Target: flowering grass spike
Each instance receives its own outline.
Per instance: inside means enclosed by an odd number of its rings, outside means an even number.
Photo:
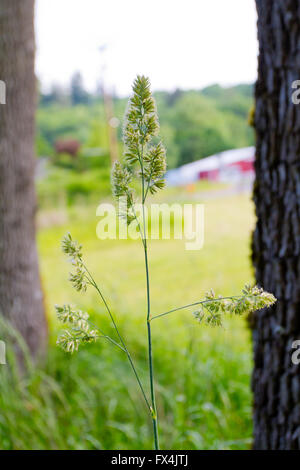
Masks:
[[[222,326],[224,315],[243,315],[273,305],[276,300],[272,294],[265,292],[260,288],[246,285],[241,295],[224,297],[217,297],[212,289],[203,299],[153,316],[151,309],[150,281],[145,212],[145,205],[148,194],[154,194],[165,187],[166,157],[166,151],[158,137],[159,131],[159,125],[154,98],[151,95],[149,79],[143,76],[137,76],[133,85],[133,94],[129,101],[124,128],[124,163],[115,162],[112,172],[112,192],[116,199],[125,201],[118,214],[128,225],[135,220],[138,226],[144,251],[145,266],[147,311],[145,313],[145,320],[147,331],[150,397],[146,391],[125,341],[118,327],[114,316],[99,286],[86,266],[83,260],[82,248],[68,233],[63,240],[62,247],[74,267],[74,271],[70,275],[70,281],[75,289],[84,292],[89,285],[97,291],[115,330],[118,342],[90,322],[88,314],[67,305],[56,307],[58,319],[69,327],[58,337],[57,344],[66,351],[71,353],[78,350],[79,346],[103,338],[122,351],[126,355],[144,400],[149,417],[152,421],[154,442],[155,449],[159,449],[158,418],[156,406],[156,399],[154,377],[152,334],[151,326],[153,321],[164,316],[186,309],[193,309],[194,318],[201,324],[212,326]],[[142,224],[137,218],[135,208],[137,201],[142,205]],[[133,183],[139,183],[140,188],[134,192]]]

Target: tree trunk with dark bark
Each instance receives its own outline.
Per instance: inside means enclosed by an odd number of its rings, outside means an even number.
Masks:
[[[34,14],[34,0],[0,0],[0,79],[6,83],[6,104],[0,104],[0,312],[21,332],[34,356],[46,345],[47,331],[39,273],[35,234],[35,222],[36,200],[34,184],[35,161],[34,156],[34,121],[36,94],[36,82],[34,72],[35,47],[33,18]]]
[[[255,90],[256,100],[255,123],[257,144],[256,151],[256,181],[254,191],[254,198],[256,206],[257,223],[253,239],[253,257],[257,281],[264,289],[274,293],[278,300],[274,307],[259,312],[253,317],[254,367],[252,382],[254,397],[254,448],[259,449],[300,449],[300,367],[291,362],[293,340],[300,339],[300,106],[292,103],[293,81],[300,79],[300,0],[256,0],[258,15],[259,62],[258,77]]]

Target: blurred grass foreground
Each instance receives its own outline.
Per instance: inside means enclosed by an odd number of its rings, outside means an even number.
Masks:
[[[82,297],[72,290],[67,281],[69,268],[63,258],[60,247],[61,237],[69,230],[83,245],[86,262],[109,300],[113,311],[147,387],[147,376],[143,374],[147,367],[146,344],[143,252],[139,241],[99,240],[96,235],[96,205],[89,200],[53,210],[45,207],[40,211],[38,238],[44,291],[50,329],[50,344],[47,358],[42,366],[29,368],[29,373],[20,379],[12,352],[8,347],[8,366],[1,366],[0,383],[0,449],[148,449],[152,447],[151,423],[145,421],[144,406],[125,356],[104,342],[84,348],[71,357],[56,348],[55,343],[59,327],[54,316],[54,304],[60,304],[70,300],[80,308],[87,310],[97,324],[109,332],[111,327],[104,310],[95,294],[91,290]],[[207,328],[196,323],[190,311],[183,311],[157,321],[153,326],[154,362],[157,380],[157,401],[161,433],[161,448],[166,449],[245,449],[251,445],[251,405],[250,380],[251,362],[250,333],[243,318],[228,319],[224,330]],[[198,300],[211,286],[224,295],[237,293],[252,276],[250,264],[250,236],[254,223],[253,208],[248,194],[228,194],[224,197],[214,197],[215,188],[205,187],[206,198],[201,198],[200,184],[193,195],[181,189],[168,189],[162,197],[169,202],[203,202],[205,206],[205,244],[201,251],[186,251],[182,240],[152,240],[149,244],[151,256],[150,273],[153,302],[151,311],[158,313],[178,305]]]

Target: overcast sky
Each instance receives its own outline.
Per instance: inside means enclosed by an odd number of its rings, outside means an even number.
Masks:
[[[129,92],[133,78],[138,72],[150,76],[153,89],[173,90],[178,87],[183,89],[198,88],[214,83],[230,85],[242,82],[253,82],[256,77],[258,47],[256,37],[256,13],[254,0],[83,0],[36,0],[36,26],[37,58],[36,71],[45,89],[54,82],[63,85],[67,85],[74,71],[78,70],[82,73],[86,87],[93,91],[105,65],[106,81],[113,86],[118,94],[126,96]],[[107,47],[105,51],[100,52],[99,48],[106,43]]]

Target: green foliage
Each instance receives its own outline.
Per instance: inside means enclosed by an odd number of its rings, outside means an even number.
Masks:
[[[90,121],[90,125],[88,137],[85,143],[86,147],[91,149],[95,148],[103,151],[108,153],[108,138],[107,127],[103,117],[99,117],[94,119]],[[109,166],[110,162],[106,162],[106,166]]]
[[[73,107],[54,104],[46,107],[40,107],[37,111],[37,138],[42,137],[52,149],[56,140],[63,138],[74,138],[84,143],[88,140],[90,133],[90,121],[95,118],[95,114],[99,116],[99,110],[92,108],[90,109],[84,105]]]
[[[150,449],[152,444],[151,430],[144,422],[144,405],[135,386],[134,377],[128,374],[128,364],[117,354],[112,354],[111,348],[103,342],[91,343],[85,348],[71,356],[53,345],[53,333],[44,367],[31,367],[25,377],[20,380],[11,345],[8,345],[8,355],[9,367],[1,366],[0,383],[1,393],[0,446],[1,450],[46,450]],[[205,330],[198,336],[189,335],[188,325],[174,328],[171,321],[166,335],[160,328],[156,333],[155,348],[157,358],[158,410],[160,418],[161,444],[164,449],[246,449],[250,447],[252,428],[251,420],[249,376],[251,369],[251,357],[249,339],[240,323],[235,324],[235,333],[230,342],[212,330],[212,335]],[[132,312],[128,312],[126,332],[136,356],[137,366],[144,379],[146,349],[140,338],[141,327],[132,317]],[[104,329],[110,327],[101,311],[94,312]],[[171,345],[169,340],[171,334],[174,339]]]
[[[92,293],[82,296],[64,282],[69,270],[68,262],[61,264],[61,252],[58,241],[68,229],[82,240],[86,262],[105,287],[105,292],[110,295],[114,311],[118,311],[118,320],[129,342],[130,350],[134,350],[137,369],[146,384],[146,347],[143,337],[144,279],[140,274],[143,267],[142,258],[139,254],[139,242],[128,240],[99,242],[95,235],[95,215],[94,204],[68,209],[69,221],[61,226],[48,226],[38,232],[39,249],[45,298],[50,326],[50,346],[43,367],[30,367],[27,376],[20,379],[12,353],[12,346],[8,343],[8,365],[0,368],[0,449],[150,449],[152,444],[151,430],[144,420],[144,404],[135,383],[135,378],[128,373],[128,365],[120,353],[112,351],[112,346],[102,341],[90,344],[71,356],[56,348],[57,324],[52,314],[54,302],[64,303],[67,299],[89,313],[91,319],[110,333],[110,321]],[[154,350],[162,449],[246,449],[251,447],[252,432],[250,378],[252,367],[251,338],[243,317],[227,315],[224,319],[224,329],[195,326],[189,311],[183,311],[181,315],[167,316],[163,322],[154,323]],[[151,262],[153,310],[166,309],[171,305],[184,303],[186,297],[193,299],[199,290],[204,292],[214,283],[216,290],[228,294],[239,291],[242,287],[241,280],[251,278],[249,243],[254,221],[253,208],[248,195],[237,195],[227,198],[211,198],[206,201],[206,241],[204,250],[192,253],[184,251],[181,240],[156,240],[151,243]],[[169,188],[158,194],[159,201],[168,198],[174,202],[183,197],[186,202],[192,202],[188,193]],[[182,289],[173,289],[174,285],[181,285]]]
[[[253,98],[253,85],[240,84],[233,87],[223,88],[218,85],[214,85],[207,87],[202,90],[202,94],[210,99],[218,109],[225,112],[229,112],[244,119],[246,119],[249,112],[249,105]]]
[[[172,121],[173,127],[175,132],[174,136],[175,142],[178,148],[178,157],[177,166],[232,148],[237,148],[246,146],[252,144],[251,129],[247,129],[247,116],[242,117],[231,110],[225,108],[220,110],[215,102],[200,93],[194,92],[188,92],[179,98],[176,104],[176,114],[174,113]]]
[[[108,197],[111,193],[110,172],[108,168],[95,168],[80,172],[74,169],[58,168],[49,167],[46,178],[38,181],[37,184],[38,199],[40,207],[58,207],[64,205],[71,206],[83,200],[96,203],[101,198]]]
[[[253,145],[254,140],[252,130],[248,124],[248,114],[253,102],[251,85],[240,85],[226,89],[216,85],[199,91],[182,91],[178,90],[172,93],[160,92],[155,94],[160,115],[161,135],[168,150],[168,165],[170,169],[185,163],[190,162],[227,149]],[[84,148],[99,148],[104,152],[108,153],[108,140],[104,109],[102,101],[93,99],[90,103],[78,105],[74,107],[55,103],[46,106],[41,103],[37,115],[37,149],[39,155],[51,155],[55,140],[62,138],[76,138],[81,142]],[[120,119],[122,115],[125,101],[121,99],[115,99],[115,115]],[[119,131],[119,144],[122,151],[121,133]]]
[[[35,145],[35,151],[36,155],[41,156],[47,156],[53,154],[53,148],[44,136],[40,134],[38,134],[36,138]]]
[[[172,168],[228,149],[253,145],[254,140],[253,131],[248,125],[248,114],[252,104],[252,85],[239,85],[231,88],[223,88],[219,86],[209,87],[200,91],[177,91],[172,94],[162,92],[156,94],[161,124],[161,133],[168,151],[168,166]]]

